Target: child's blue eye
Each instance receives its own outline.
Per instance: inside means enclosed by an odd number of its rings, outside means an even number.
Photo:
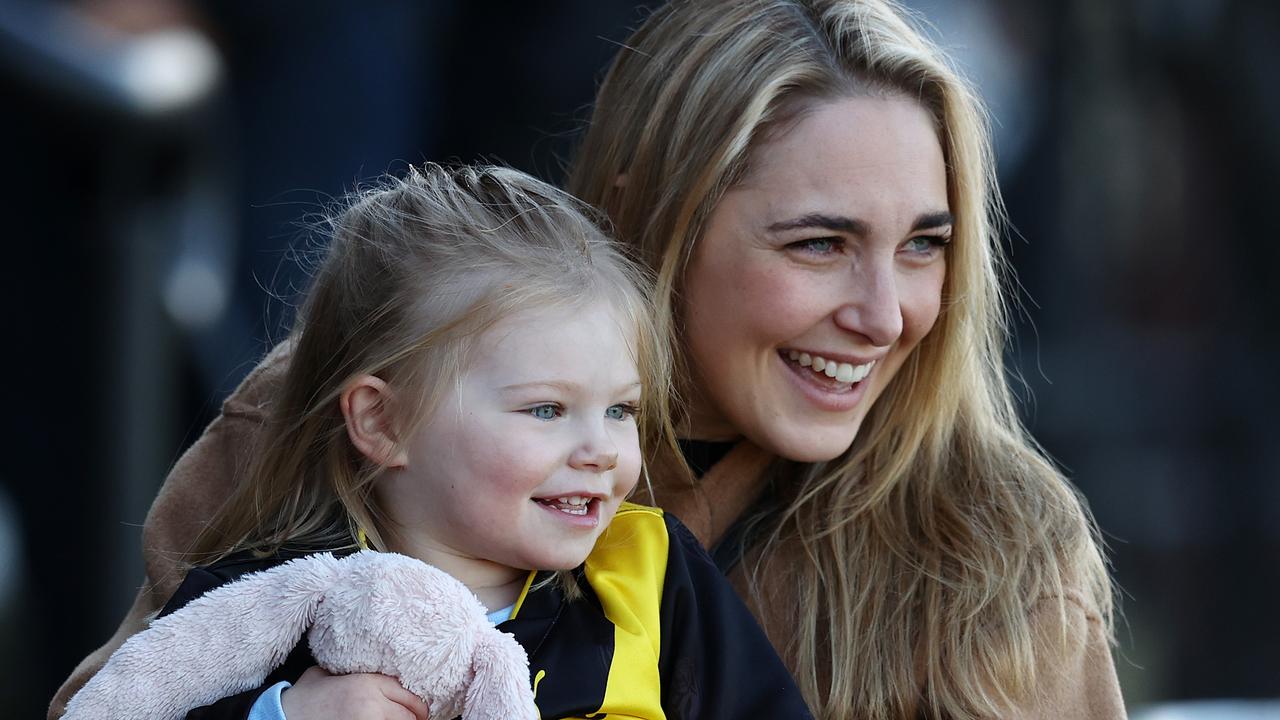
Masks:
[[[554,419],[560,415],[560,411],[559,407],[553,404],[543,404],[528,409],[528,412],[535,417],[542,420],[549,420]]]
[[[623,420],[636,414],[636,406],[629,404],[623,403],[611,406],[606,411],[606,417],[615,420]]]

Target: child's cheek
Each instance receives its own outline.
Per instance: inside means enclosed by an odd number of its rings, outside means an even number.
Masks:
[[[634,425],[619,431],[615,441],[619,451],[617,466],[614,475],[614,493],[620,497],[625,496],[633,490],[639,479],[642,463],[638,432]]]
[[[467,455],[473,459],[473,480],[486,486],[490,491],[505,492],[526,492],[539,485],[549,472],[539,461],[539,444],[511,433],[500,433],[484,440],[472,439],[468,441]]]

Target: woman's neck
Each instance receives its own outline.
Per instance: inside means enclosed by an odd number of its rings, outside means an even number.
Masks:
[[[686,463],[695,476],[700,478],[729,453],[736,444],[736,441],[717,441],[686,439],[679,439],[679,446]]]
[[[675,430],[678,438],[682,440],[714,441],[718,442],[737,440],[743,436],[706,397],[702,391],[700,383],[694,383],[684,392],[687,399],[685,410]]]

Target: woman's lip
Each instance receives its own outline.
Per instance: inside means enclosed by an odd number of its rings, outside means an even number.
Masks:
[[[883,356],[869,357],[860,357],[846,354],[836,353],[832,353],[797,347],[785,347],[779,349],[779,353],[783,358],[788,358],[791,351],[807,354],[813,357],[822,357],[824,360],[850,364],[856,366],[864,365],[878,361]]]
[[[834,390],[814,376],[814,372],[791,362],[780,354],[775,355],[792,381],[812,404],[823,410],[833,412],[847,412],[857,407],[863,397],[868,380],[872,377],[874,371],[860,382],[853,384],[847,389]]]

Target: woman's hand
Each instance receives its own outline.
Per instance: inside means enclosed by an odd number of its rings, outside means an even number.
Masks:
[[[306,670],[293,686],[285,690],[281,696],[282,707],[288,720],[429,720],[427,705],[418,697],[402,687],[396,679],[385,675],[370,673],[343,675],[332,675],[316,665]]]

